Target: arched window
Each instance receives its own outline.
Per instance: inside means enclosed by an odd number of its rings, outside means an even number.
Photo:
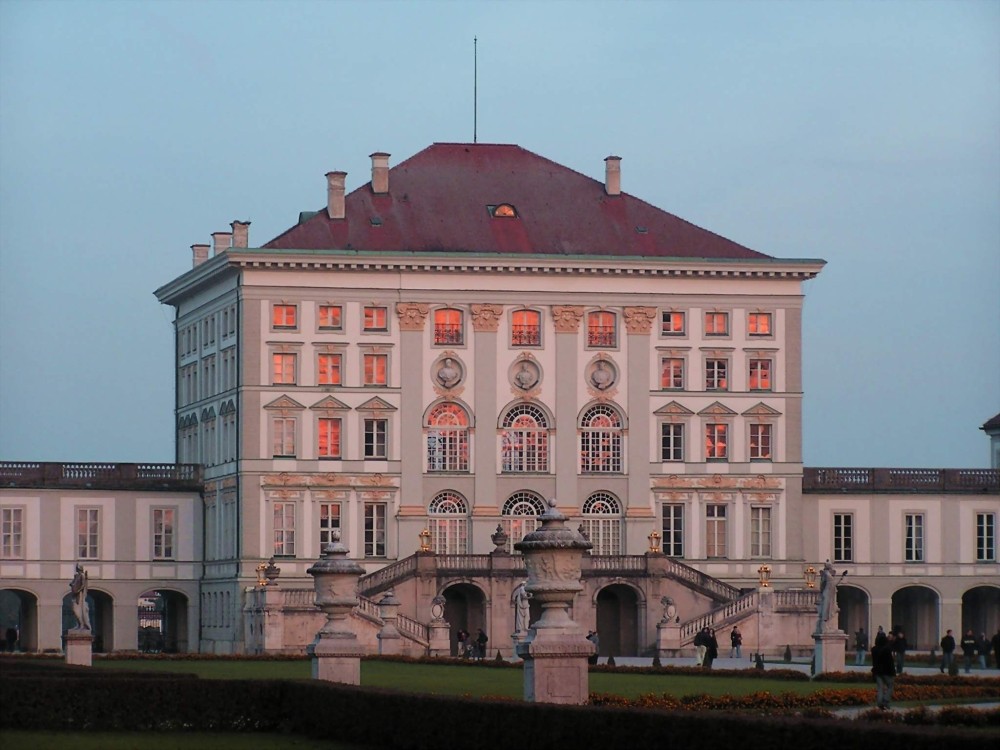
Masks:
[[[621,506],[617,498],[606,492],[598,492],[591,495],[583,505],[583,526],[586,534],[593,545],[592,554],[601,555],[616,555],[621,554]]]
[[[428,513],[428,527],[431,533],[432,550],[438,554],[466,554],[468,550],[468,507],[464,498],[453,492],[445,491],[434,497],[429,506]]]
[[[465,409],[454,403],[446,402],[435,406],[429,414],[427,422],[427,459],[428,471],[469,471],[469,417]]]
[[[541,316],[539,312],[532,310],[517,310],[511,313],[511,345],[515,347],[540,345]]]
[[[581,471],[597,473],[620,473],[622,469],[622,441],[623,429],[621,417],[614,408],[606,404],[599,404],[592,407],[585,412],[581,421]]]
[[[463,341],[463,316],[462,311],[455,309],[439,309],[434,312],[434,345],[461,345]]]
[[[503,420],[503,428],[501,432],[502,472],[548,472],[549,445],[548,425],[545,413],[538,406],[531,404],[520,404],[510,409]]]
[[[502,510],[502,528],[508,536],[507,551],[513,553],[513,545],[522,540],[525,535],[535,530],[539,524],[537,517],[544,512],[544,503],[541,497],[536,493],[528,491],[520,491],[510,496],[504,504]]]

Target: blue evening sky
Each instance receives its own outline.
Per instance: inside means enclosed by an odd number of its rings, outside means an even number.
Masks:
[[[826,259],[824,273],[806,285],[804,459],[811,466],[987,467],[988,441],[978,427],[1000,410],[1000,4],[999,0],[748,2],[171,2],[0,0],[0,460],[173,461],[172,309],[160,306],[151,292],[190,267],[190,247],[239,219],[252,220],[250,245],[260,245],[293,224],[299,212],[325,205],[325,171],[346,169],[350,191],[369,179],[371,151],[389,151],[395,164],[435,141],[472,139],[473,36],[479,36],[479,141],[514,143],[601,180],[605,155],[621,155],[624,191],[752,248],[778,257]]]

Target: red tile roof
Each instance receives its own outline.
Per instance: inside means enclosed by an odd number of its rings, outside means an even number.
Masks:
[[[299,250],[346,249],[374,251],[454,252],[745,259],[769,257],[707,231],[623,192],[620,196],[608,196],[602,183],[515,145],[436,143],[390,169],[388,195],[373,195],[370,182],[346,195],[346,219],[330,220],[325,208],[265,244],[264,248]],[[518,218],[493,218],[487,207],[507,203],[515,206]]]

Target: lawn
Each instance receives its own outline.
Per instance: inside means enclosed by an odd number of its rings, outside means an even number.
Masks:
[[[225,733],[93,732],[65,732],[9,731],[0,731],[0,746],[7,750],[114,750],[249,750],[331,750],[361,750],[360,746],[335,743],[325,740],[317,740],[291,735],[259,733]]]
[[[362,685],[416,692],[449,695],[490,696],[517,698],[523,697],[523,672],[519,669],[364,660],[361,666]],[[649,693],[660,694],[664,693],[680,697],[699,694],[740,696],[757,692],[808,694],[832,687],[827,683],[768,679],[766,671],[758,678],[727,677],[720,675],[667,675],[608,673],[598,672],[590,674],[590,692],[613,694],[630,698]],[[154,670],[196,674],[200,677],[218,679],[305,679],[310,677],[309,661],[223,660],[137,660],[94,660],[94,666],[100,669]],[[871,682],[860,681],[852,684],[837,684],[838,688],[871,688]]]

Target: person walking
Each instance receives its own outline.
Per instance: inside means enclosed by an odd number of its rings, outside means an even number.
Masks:
[[[976,653],[977,642],[972,629],[970,627],[961,641],[961,647],[963,652],[965,672],[968,673],[971,671],[972,661]]]
[[[718,643],[715,630],[711,628],[708,632],[705,656],[704,658],[703,667],[710,670],[714,661],[718,656]]]
[[[599,654],[599,636],[597,631],[588,631],[587,640],[593,644],[594,649],[594,653],[588,657],[588,663],[595,666],[598,662]]]
[[[741,658],[742,635],[737,626],[734,626],[730,634],[731,644],[730,658],[735,658],[740,659]]]
[[[860,666],[864,665],[868,648],[868,637],[863,626],[855,633],[855,648],[856,654],[855,665]]]
[[[979,664],[981,669],[986,669],[989,662],[988,656],[991,648],[991,644],[984,632],[980,634],[980,635],[977,641],[977,648]]]
[[[477,648],[477,656],[479,660],[483,660],[486,654],[486,646],[489,639],[481,627],[478,631],[476,640]]]
[[[894,680],[896,673],[895,668],[893,646],[893,634],[879,633],[876,637],[871,653],[872,665],[872,671],[876,684],[876,706],[881,710],[888,710],[892,697]]]
[[[952,630],[948,629],[945,636],[941,639],[940,644],[942,652],[942,659],[940,667],[941,674],[947,670],[950,673],[952,667],[956,645]]]
[[[991,640],[991,644],[994,657],[995,666],[1000,670],[1000,627]]]
[[[905,655],[907,648],[907,643],[904,632],[901,628],[897,628],[894,634],[894,639],[892,639],[893,651],[895,662],[896,674],[903,674],[904,669]]]
[[[709,640],[708,635],[709,627],[704,627],[695,637],[693,641],[696,651],[696,666],[703,666],[708,645]]]

